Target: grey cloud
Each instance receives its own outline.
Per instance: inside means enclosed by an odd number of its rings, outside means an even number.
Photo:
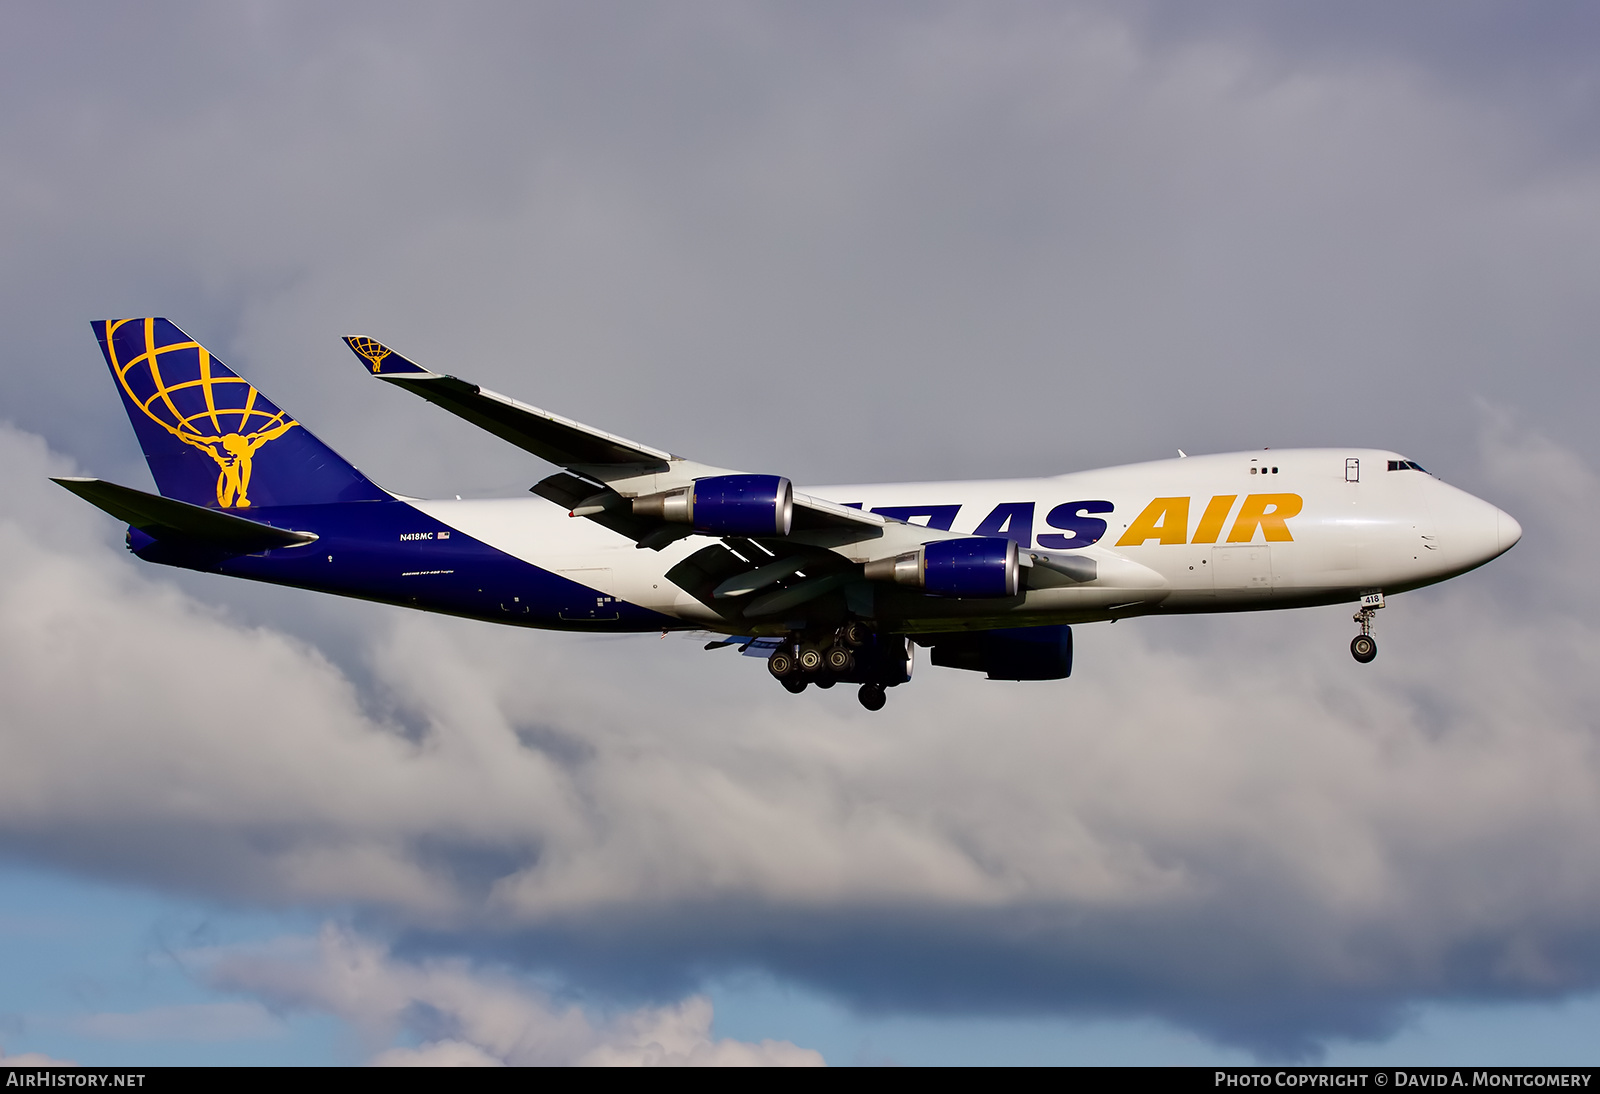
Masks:
[[[270,6],[86,30],[28,9],[69,66],[9,119],[12,298],[32,314],[12,377],[15,420],[83,453],[135,459],[80,324],[98,312],[165,312],[206,340],[386,482],[416,492],[519,486],[537,469],[459,424],[362,383],[335,337],[356,328],[524,398],[725,464],[756,454],[806,480],[985,474],[1090,466],[1171,452],[1319,441],[1396,445],[1447,467],[1470,459],[1455,427],[1475,394],[1565,418],[1561,404],[1593,395],[1586,357],[1597,333],[1582,288],[1594,279],[1593,162],[1531,162],[1524,123],[1543,103],[1486,111],[1404,63],[1371,68],[1315,58],[1293,68],[1218,29],[1162,45],[1153,27],[1092,8],[940,9],[854,19],[840,9],[634,8],[628,20],[561,9],[321,16]]]
[[[1574,124],[1592,107],[1599,88],[1593,76],[1593,43],[1600,28],[1600,14],[1580,0],[1559,0],[1536,9],[1484,0],[1455,3],[1444,0],[1425,0],[1400,7],[1362,0],[1333,7],[1280,5],[1260,0],[1229,0],[1204,6],[1159,0],[1143,5],[1144,29],[1157,41],[1178,43],[1196,38],[1227,37],[1281,52],[1286,63],[1304,64],[1311,61],[1368,67],[1380,64],[1407,64],[1449,83],[1453,91],[1486,101],[1510,98],[1543,104],[1536,126],[1566,144],[1565,155],[1577,149],[1593,154],[1591,127]]]
[[[1596,984],[1597,784],[1589,663],[1600,648],[1586,605],[1595,583],[1580,577],[1569,613],[1523,612],[1469,577],[1448,591],[1399,598],[1382,622],[1387,654],[1373,673],[1347,661],[1337,613],[1209,622],[1209,640],[1187,649],[1154,642],[1158,621],[1086,631],[1078,677],[1063,687],[1007,688],[930,671],[876,719],[842,702],[792,700],[735,654],[702,654],[688,642],[525,634],[389,612],[360,655],[412,727],[374,718],[347,679],[312,646],[221,617],[91,543],[94,514],[71,511],[35,534],[20,513],[59,510],[26,484],[7,507],[0,609],[13,624],[2,656],[11,722],[0,757],[0,831],[14,854],[236,899],[330,907],[352,904],[414,954],[468,950],[557,971],[624,996],[688,991],[705,971],[760,965],[871,1007],[998,1012],[1153,1013],[1266,1053],[1306,1053],[1325,1036],[1380,1034],[1418,997],[1554,997]],[[1491,422],[1484,447],[1495,473],[1522,484],[1531,542],[1592,542],[1600,484],[1572,454]],[[41,447],[9,434],[7,460],[21,484],[41,482]],[[1562,547],[1545,581],[1573,582]]]

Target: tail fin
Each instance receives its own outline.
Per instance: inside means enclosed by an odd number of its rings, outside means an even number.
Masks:
[[[161,495],[218,510],[387,499],[388,495],[173,324],[162,318],[97,321],[92,324]]]

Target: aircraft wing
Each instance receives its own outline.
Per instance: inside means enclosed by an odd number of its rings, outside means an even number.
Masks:
[[[687,487],[696,480],[739,472],[694,462],[546,411],[456,377],[427,370],[373,339],[348,335],[345,342],[375,377],[410,391],[537,456],[566,469],[569,474],[550,477],[533,488],[535,492],[647,546],[660,547],[693,531],[632,514],[629,499]],[[835,534],[853,538],[881,536],[884,528],[898,522],[824,499],[793,492],[794,518],[789,534]]]
[[[370,338],[347,336],[344,340],[377,378],[408,390],[539,457],[563,467],[587,467],[625,469],[636,474],[641,468],[665,468],[678,459],[670,453],[581,424],[453,376],[429,371]]]
[[[922,552],[936,541],[976,539],[964,534],[916,525],[793,490],[788,478],[735,471],[694,462],[540,409],[453,376],[427,370],[371,338],[347,337],[345,341],[374,377],[413,392],[533,454],[565,468],[531,488],[533,492],[633,541],[638,547],[658,550],[696,534],[714,540],[676,563],[664,576],[724,618],[731,628],[805,614],[816,604],[860,594],[870,586],[922,583]],[[1053,563],[1036,553],[1021,557],[1010,542],[998,552],[993,538],[983,541],[993,572],[1009,571],[1009,595],[1016,594],[1017,568]],[[1084,580],[1074,562],[1059,570],[1061,580]],[[724,516],[736,509],[745,515],[718,520],[719,507]]]

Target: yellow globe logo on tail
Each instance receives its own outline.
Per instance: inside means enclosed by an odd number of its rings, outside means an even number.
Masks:
[[[383,360],[391,355],[392,351],[382,344],[371,338],[359,337],[350,337],[345,340],[355,352],[368,361],[374,375],[379,374]]]
[[[121,320],[108,325],[106,345],[113,372],[127,397],[147,416],[179,440],[206,453],[219,467],[216,489],[217,504],[223,508],[245,509],[251,505],[248,495],[254,456],[265,445],[299,424],[265,400],[247,381],[227,371],[218,361],[221,374],[214,373],[211,353],[193,340],[156,345],[155,319]],[[118,359],[113,332],[128,323],[144,324],[143,351],[127,361]]]

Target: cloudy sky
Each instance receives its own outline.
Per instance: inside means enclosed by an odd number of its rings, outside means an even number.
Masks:
[[[0,500],[0,1054],[96,1062],[671,1063],[1394,1061],[1589,1062],[1600,1013],[1600,431],[1600,56],[1600,10],[1582,3],[1251,4],[53,4],[0,2]],[[419,361],[691,458],[818,482],[1035,475],[1194,452],[1331,444],[1393,447],[1520,519],[1524,542],[1482,572],[1390,601],[1375,665],[1350,661],[1348,609],[1080,628],[1074,679],[1030,686],[926,668],[876,716],[840,692],[788,696],[752,661],[687,640],[524,633],[154,568],[128,557],[115,524],[45,480],[65,472],[150,484],[87,324],[97,317],[168,315],[385,486],[417,495],[520,493],[550,468],[424,403],[365,380],[338,336],[372,334]]]

